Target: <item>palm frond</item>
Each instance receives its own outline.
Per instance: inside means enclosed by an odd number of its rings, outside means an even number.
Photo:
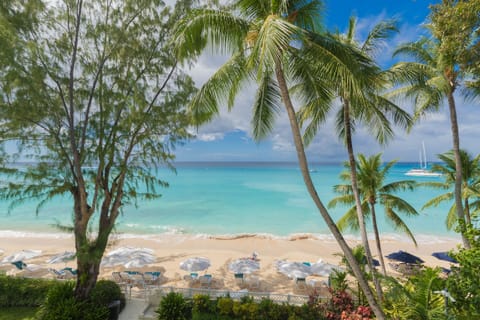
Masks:
[[[274,15],[270,15],[265,19],[258,32],[257,38],[253,46],[250,51],[250,55],[248,61],[248,65],[256,65],[259,79],[263,76],[263,72],[278,64],[283,60],[284,54],[288,51],[295,34],[301,34],[301,30],[279,17]]]
[[[328,208],[334,208],[339,205],[345,205],[343,206],[350,205],[351,205],[355,203],[355,200],[353,194],[343,194],[343,195],[333,198],[328,204]]]
[[[407,235],[413,242],[417,247],[417,243],[415,238],[413,234],[406,224],[394,210],[390,208],[386,208],[385,213],[387,218],[389,219],[387,220],[392,222],[395,229],[401,231]]]
[[[245,65],[245,59],[242,53],[237,54],[232,56],[230,60],[220,67],[200,89],[192,100],[189,107],[195,122],[198,125],[211,119],[211,117],[219,112],[219,105],[220,105],[228,100],[228,104],[233,104],[233,98],[238,91],[242,81],[246,80],[249,76],[247,67]]]
[[[431,206],[436,207],[441,203],[445,201],[450,201],[452,200],[454,195],[453,192],[449,192],[444,194],[443,194],[433,198],[428,201],[423,205],[422,210],[426,208],[433,207]]]
[[[357,211],[356,213],[356,208],[357,207],[353,206],[337,221],[337,226],[341,232],[345,230],[350,229],[354,231],[358,231],[360,227],[358,222]]]
[[[181,61],[197,57],[209,43],[215,46],[222,53],[227,53],[241,51],[243,48],[244,40],[249,29],[249,23],[243,19],[234,15],[230,12],[226,11],[207,9],[194,9],[177,23],[173,31],[174,37],[174,43],[176,55]]]
[[[274,122],[275,115],[277,115],[280,109],[280,105],[281,99],[278,86],[272,77],[272,75],[264,71],[264,75],[259,85],[253,107],[253,111],[254,113],[252,121],[253,131],[253,136],[256,140],[260,140],[264,138],[272,131]]]
[[[314,32],[320,32],[322,29],[322,18],[321,13],[324,12],[324,5],[323,1],[317,0],[297,0],[293,1],[286,1],[288,4],[288,13],[287,20],[291,22],[300,28]]]
[[[397,196],[390,194],[382,194],[379,196],[381,204],[386,208],[390,208],[395,209],[408,216],[415,216],[419,215],[419,214],[415,208],[406,201],[403,199]]]
[[[428,49],[431,45],[430,40],[423,38],[418,41],[407,43],[401,45],[394,51],[393,56],[395,57],[399,55],[405,55],[414,58],[414,60],[426,65],[434,65],[435,61]]]
[[[398,32],[398,28],[397,28],[395,20],[386,20],[388,21],[383,21],[375,25],[368,35],[361,48],[361,51],[368,53],[370,55],[374,56],[384,48],[384,43],[382,42],[392,36],[392,34]]]

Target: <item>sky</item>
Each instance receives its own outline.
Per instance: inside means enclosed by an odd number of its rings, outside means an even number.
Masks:
[[[253,97],[255,92],[254,87],[244,88],[237,98],[233,110],[228,112],[224,107],[218,116],[195,132],[196,138],[177,148],[175,152],[178,161],[297,161],[288,120],[285,113],[280,113],[275,123],[275,128],[269,137],[259,142],[252,141],[250,123]],[[417,40],[419,36],[425,33],[424,24],[429,13],[429,5],[439,1],[427,0],[403,0],[399,1],[381,0],[325,0],[324,23],[329,31],[345,31],[350,16],[354,15],[358,18],[357,27],[360,42],[373,25],[380,21],[395,18],[398,22],[399,32],[386,43],[384,49],[377,58],[378,63],[385,67],[392,63],[391,53],[398,44]],[[426,145],[427,161],[435,161],[437,155],[451,149],[452,142],[448,109],[445,103],[437,114],[428,114],[426,118],[421,120],[409,134],[397,129],[395,138],[386,146],[381,147],[362,126],[358,126],[354,138],[354,152],[370,155],[382,152],[384,161],[396,160],[404,162],[411,161],[418,161],[422,142]],[[337,162],[346,160],[346,150],[335,133],[333,117],[330,117],[306,150],[310,162]],[[461,147],[474,155],[480,154],[478,138],[480,134],[480,102],[464,101],[461,96],[457,96],[457,104]],[[199,59],[197,63],[189,72],[197,86],[201,86],[225,60],[224,56],[216,55],[206,51]],[[402,107],[409,112],[413,106],[403,102]]]

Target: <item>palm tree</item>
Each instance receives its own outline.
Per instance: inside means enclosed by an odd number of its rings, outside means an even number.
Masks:
[[[462,197],[466,223],[469,225],[471,224],[471,206],[476,204],[480,196],[480,154],[473,158],[466,150],[460,150],[462,166]],[[422,184],[431,187],[451,190],[455,182],[456,173],[455,158],[453,150],[437,156],[445,164],[434,164],[431,169],[443,174],[444,179],[444,183],[432,182],[426,182]],[[441,202],[450,201],[454,198],[454,193],[449,191],[430,200],[424,205],[422,209],[427,207],[438,206]],[[455,227],[457,222],[456,213],[456,205],[454,202],[448,213],[446,220],[447,229],[451,230]],[[475,200],[472,204],[470,200]]]
[[[450,121],[453,146],[453,153],[455,157],[455,185],[454,194],[457,217],[460,223],[463,244],[467,249],[471,245],[465,234],[466,224],[462,203],[462,167],[460,151],[460,143],[455,96],[457,89],[462,88],[462,81],[468,78],[467,69],[459,67],[463,54],[472,43],[469,39],[477,34],[475,29],[456,30],[441,20],[445,18],[444,14],[461,2],[444,0],[441,4],[434,6],[430,17],[431,22],[428,26],[433,36],[433,39],[421,38],[420,40],[402,45],[394,52],[394,56],[404,54],[414,59],[416,62],[401,62],[392,67],[392,76],[401,83],[407,83],[406,87],[393,91],[392,95],[402,95],[408,98],[413,98],[415,103],[414,119],[417,120],[427,112],[438,111],[444,100],[446,99],[450,116]],[[453,45],[455,37],[460,35],[461,30],[462,41]],[[469,91],[469,86],[463,86],[465,93]]]
[[[344,78],[339,82],[335,83],[335,93],[340,98],[341,104],[336,118],[337,132],[346,145],[351,172],[350,171],[352,189],[356,207],[357,219],[369,267],[378,293],[381,294],[381,287],[374,274],[373,260],[369,245],[358,187],[355,159],[352,139],[357,122],[365,123],[372,134],[380,144],[384,144],[393,137],[392,122],[406,129],[411,123],[411,118],[406,112],[381,95],[381,91],[385,90],[389,84],[386,72],[382,72],[379,68],[371,74],[359,68],[352,78]],[[362,44],[355,41],[356,35],[356,18],[352,17],[349,22],[349,27],[346,34],[337,34],[336,38],[343,43],[355,47],[364,54],[373,57],[382,47],[384,40],[397,30],[393,21],[382,22],[373,27]],[[300,112],[300,118],[302,122],[310,121],[306,128],[304,137],[307,143],[311,141],[320,126],[326,118],[326,114],[334,105],[307,104]],[[351,87],[363,89],[354,91]]]
[[[383,205],[385,216],[392,223],[396,230],[399,230],[407,234],[410,239],[417,245],[415,237],[404,221],[400,217],[399,212],[409,216],[418,215],[418,212],[407,202],[394,194],[399,191],[412,190],[416,187],[416,182],[412,180],[405,180],[392,182],[384,184],[389,171],[396,162],[394,161],[389,162],[383,166],[381,160],[381,153],[367,158],[363,154],[359,154],[356,165],[359,191],[361,198],[362,211],[366,218],[371,217],[377,250],[382,268],[383,274],[386,275],[386,270],[381,245],[377,221],[376,204]],[[340,204],[345,205],[354,205],[355,201],[351,184],[344,185],[335,185],[334,190],[341,195],[333,199],[329,202],[328,207],[331,208]],[[355,213],[355,206],[352,206],[340,219],[337,223],[337,225],[341,231],[348,228],[355,230],[359,230],[359,222]],[[341,173],[340,178],[344,181],[351,182],[351,172],[349,163],[345,163],[346,170]]]
[[[336,239],[349,262],[377,318],[384,319],[384,315],[348,245],[320,199],[311,178],[300,130],[297,120],[289,86],[296,86],[296,97],[301,101],[328,101],[333,97],[327,84],[339,81],[345,76],[350,78],[352,65],[356,68],[362,68],[367,72],[370,61],[354,50],[329,37],[316,33],[323,4],[318,0],[235,0],[229,10],[198,9],[194,11],[179,23],[177,30],[177,53],[180,58],[196,57],[209,41],[223,52],[231,52],[232,56],[202,87],[190,106],[194,117],[200,124],[218,113],[218,104],[226,102],[231,109],[235,97],[241,86],[249,80],[255,81],[258,87],[253,108],[253,135],[255,139],[262,139],[273,129],[273,120],[283,104],[288,115],[299,164],[306,187],[311,197],[330,230]],[[314,57],[323,64],[312,64]]]

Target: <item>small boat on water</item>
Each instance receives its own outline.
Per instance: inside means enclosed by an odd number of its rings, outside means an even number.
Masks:
[[[415,168],[410,170],[405,173],[405,175],[409,176],[430,177],[438,177],[442,175],[441,173],[431,171],[428,168],[426,157],[425,145],[423,141],[422,143],[422,148],[420,151],[420,163],[419,161],[420,168]]]

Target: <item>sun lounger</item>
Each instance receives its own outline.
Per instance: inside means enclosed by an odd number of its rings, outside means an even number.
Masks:
[[[149,271],[151,272],[144,272],[143,277],[144,275],[144,280],[146,285],[151,286],[157,286],[161,284],[161,281],[162,277],[161,272],[157,271],[155,272]]]
[[[208,274],[204,275],[199,277],[200,286],[203,288],[209,288],[212,280],[212,276]]]
[[[52,274],[54,275],[57,280],[65,280],[72,279],[76,277],[76,275],[75,275],[69,271],[65,270],[57,270],[53,268],[49,268],[48,271]]]
[[[245,280],[244,275],[243,273],[235,273],[234,275],[235,279],[235,283],[239,286],[243,286],[245,281],[243,280]]]
[[[307,289],[306,279],[304,278],[296,278],[295,281],[295,289],[299,291],[306,291]]]

